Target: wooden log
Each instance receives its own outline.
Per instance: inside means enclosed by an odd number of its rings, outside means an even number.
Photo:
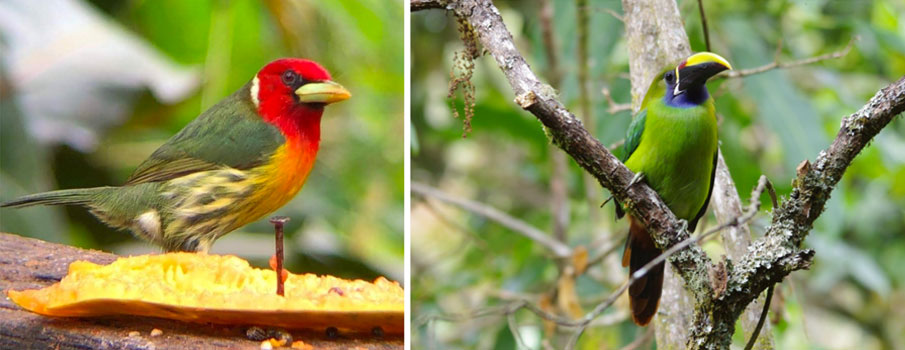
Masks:
[[[210,349],[227,348],[260,349],[260,342],[249,340],[245,337],[246,326],[230,326],[188,323],[164,319],[133,316],[113,316],[82,318],[47,317],[29,312],[16,305],[5,294],[10,289],[18,290],[42,288],[57,282],[66,275],[70,263],[77,260],[85,260],[106,265],[116,259],[116,255],[94,250],[86,250],[0,232],[0,290],[3,294],[0,300],[0,349],[138,349],[149,350],[172,349]],[[403,349],[403,338],[398,336],[339,335],[331,339],[324,331],[291,331],[294,340],[301,340],[317,349]],[[150,332],[155,328],[163,331],[161,335],[151,337]]]

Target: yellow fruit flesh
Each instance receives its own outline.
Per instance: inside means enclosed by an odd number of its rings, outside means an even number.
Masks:
[[[82,261],[73,262],[69,268],[69,274],[58,283],[41,290],[9,291],[9,297],[22,307],[41,314],[56,316],[71,316],[94,315],[130,312],[109,309],[125,305],[125,309],[137,309],[136,314],[200,321],[204,322],[204,309],[228,311],[234,313],[244,311],[258,312],[274,311],[283,313],[302,312],[333,312],[382,314],[382,320],[387,320],[386,315],[402,313],[404,308],[404,291],[398,284],[381,277],[372,283],[360,280],[346,280],[330,276],[303,275],[290,274],[285,282],[285,296],[276,295],[276,275],[273,270],[253,268],[243,259],[233,256],[208,255],[188,253],[170,253],[121,258],[106,266]],[[139,303],[162,304],[168,307],[147,308]],[[105,306],[104,299],[112,302]],[[224,318],[221,314],[212,318]],[[188,310],[183,312],[178,307]]]

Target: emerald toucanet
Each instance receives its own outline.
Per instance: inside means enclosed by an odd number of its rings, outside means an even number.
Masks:
[[[717,125],[713,100],[704,83],[712,76],[731,67],[725,59],[713,53],[704,52],[692,55],[675,67],[670,67],[654,79],[641,105],[641,110],[632,121],[625,139],[623,161],[628,168],[636,173],[641,173],[644,181],[657,192],[663,201],[678,218],[686,220],[690,231],[694,230],[708,203],[712,189],[718,148]],[[656,313],[661,293],[664,264],[660,263],[629,287],[630,305],[634,322],[639,325],[647,325]],[[630,228],[622,263],[633,273],[655,258],[661,253],[641,222],[629,215]],[[623,208],[616,204],[617,217],[623,217]]]
[[[85,206],[100,220],[115,228],[131,230],[135,236],[152,242],[169,251],[207,251],[216,239],[283,206],[300,190],[314,164],[319,145],[321,116],[326,105],[350,98],[350,92],[331,80],[329,73],[317,63],[308,60],[288,58],[276,60],[263,67],[250,82],[203,113],[165,143],[140,165],[123,186],[61,190],[30,195],[0,204],[4,207],[22,207],[41,204],[52,205],[68,204]]]

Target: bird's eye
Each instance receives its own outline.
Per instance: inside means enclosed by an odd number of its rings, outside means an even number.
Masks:
[[[669,71],[665,73],[664,78],[666,82],[670,84],[674,83],[675,79],[675,75],[673,71]]]
[[[299,79],[299,76],[295,72],[291,70],[287,70],[287,71],[283,73],[281,78],[283,83],[288,86],[292,86],[296,84]]]

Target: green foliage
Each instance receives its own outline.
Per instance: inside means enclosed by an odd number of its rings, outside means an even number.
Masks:
[[[782,197],[789,194],[798,163],[813,159],[835,137],[841,118],[859,109],[877,90],[905,73],[905,4],[895,1],[771,1],[705,0],[713,52],[724,56],[738,69],[754,68],[778,60],[786,62],[843,50],[854,36],[853,50],[841,58],[734,79],[719,79],[709,84],[720,119],[721,147],[743,201],[762,173],[771,179]],[[897,117],[851,165],[805,244],[817,250],[815,267],[794,274],[777,287],[771,318],[777,349],[899,348],[905,345],[902,329],[905,317],[889,305],[905,296],[905,218],[905,122]],[[487,204],[547,232],[554,232],[551,187],[555,152],[536,119],[512,103],[514,96],[492,58],[477,58],[474,77],[477,103],[469,137],[461,138],[461,120],[452,119],[446,95],[453,54],[462,48],[451,15],[433,9],[412,14],[412,131],[418,147],[413,149],[413,181],[426,183],[453,195]],[[415,194],[412,205],[414,347],[491,348],[495,345],[515,347],[505,316],[499,314],[453,322],[428,320],[427,315],[471,312],[505,305],[514,298],[527,298],[537,303],[556,288],[562,267],[542,246],[482,217]],[[587,202],[580,169],[569,159],[562,179],[568,191],[566,241],[571,246],[584,245],[592,254],[612,241],[620,247],[576,280],[577,297],[586,312],[625,280],[627,272],[618,264],[626,223],[615,222],[609,207],[597,208],[609,195],[593,184],[593,206]],[[601,90],[608,87],[617,103],[629,103],[628,60],[620,21],[607,10],[621,13],[621,3],[610,0],[589,1],[591,87],[597,136],[605,146],[623,139],[630,120],[628,111],[611,115]],[[531,66],[547,83],[553,80],[543,39],[540,7],[537,2],[495,1],[519,48]],[[552,1],[554,34],[560,75],[559,97],[573,113],[578,113],[577,19],[574,1]],[[619,348],[644,334],[623,317],[617,324],[589,328],[578,343],[579,348]],[[563,333],[547,333],[540,318],[523,310],[515,315],[521,330],[539,329],[538,337],[522,333],[529,347],[542,349],[541,338],[557,349],[564,343]],[[678,1],[694,52],[705,50],[696,0]],[[619,301],[600,318],[617,317],[628,310],[626,301]],[[766,211],[751,225],[755,236],[761,235],[770,218]],[[717,224],[711,215],[701,220],[702,231]],[[744,336],[735,334],[733,345],[744,346]],[[763,209],[771,205],[764,195]],[[718,259],[721,247],[712,250]]]

